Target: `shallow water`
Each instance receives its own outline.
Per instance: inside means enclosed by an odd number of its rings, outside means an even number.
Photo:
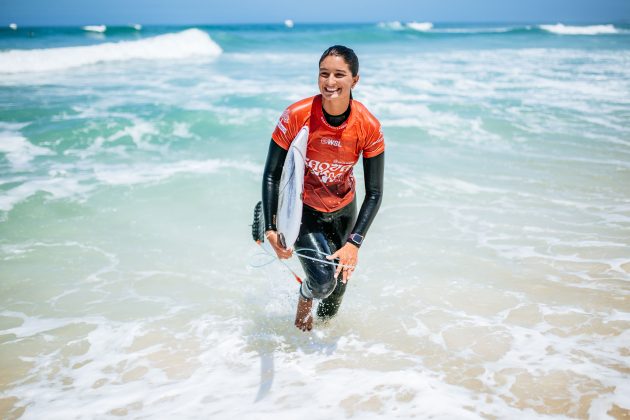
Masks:
[[[592,35],[570,35],[585,29],[444,25],[425,32],[387,24],[294,27],[265,26],[178,28],[109,29],[98,36],[76,29],[21,29],[0,35],[0,418],[184,417],[253,418],[374,417],[417,418],[621,418],[630,415],[630,92],[630,36],[626,27],[586,28]],[[270,261],[250,239],[251,213],[260,193],[260,180],[270,134],[282,110],[294,100],[316,93],[316,62],[322,50],[335,41],[347,43],[359,53],[362,78],[354,94],[382,121],[387,144],[386,195],[337,318],[328,323],[316,322],[314,333],[304,334],[292,327],[298,286],[281,265]],[[191,48],[175,52],[167,34]]]

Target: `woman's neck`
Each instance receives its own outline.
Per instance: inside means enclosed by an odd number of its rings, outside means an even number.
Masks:
[[[345,122],[346,122],[350,114],[350,104],[349,104],[347,109],[341,114],[337,115],[330,115],[326,110],[322,108],[324,116],[328,124],[334,127],[338,127],[340,126]]]
[[[350,103],[350,98],[345,99],[341,99],[335,100],[323,100],[322,103],[323,108],[329,115],[336,116],[343,114],[348,108]]]

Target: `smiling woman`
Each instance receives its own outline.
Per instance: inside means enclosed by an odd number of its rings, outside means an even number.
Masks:
[[[304,332],[312,328],[312,299],[321,299],[317,312],[322,319],[336,315],[345,291],[345,285],[357,265],[359,248],[379,208],[383,192],[384,142],[379,121],[359,102],[352,99],[352,90],[359,81],[359,61],[353,50],[344,46],[336,45],[327,49],[320,58],[318,83],[320,94],[297,102],[287,108],[281,117],[272,136],[263,179],[263,206],[266,223],[266,236],[279,258],[290,258],[293,250],[285,247],[278,235],[275,222],[277,213],[280,178],[287,151],[301,129],[306,125],[309,129],[304,186],[304,205],[300,232],[296,242],[296,249],[301,251],[299,258],[307,277],[301,285],[295,325]],[[366,194],[357,219],[356,213],[355,182],[352,169],[363,154]],[[320,259],[323,255],[337,263],[336,267]]]
[[[376,25],[303,25],[298,16],[284,12],[296,22],[291,32],[282,25],[202,27],[192,41],[180,28],[144,25],[141,31],[109,26],[102,39],[77,28],[28,28],[17,18],[17,31],[0,28],[0,58],[21,51],[25,60],[0,71],[0,419],[153,418],[312,418],[315,411],[325,418],[583,419],[629,418],[630,414],[629,346],[630,334],[630,25],[614,24],[617,34],[569,35],[542,30],[538,25],[443,25],[436,23],[430,33]],[[248,264],[268,261],[245,235],[253,202],[258,197],[270,136],[283,110],[289,107],[283,127],[292,131],[299,113],[292,103],[319,93],[319,57],[334,39],[350,40],[360,59],[360,80],[351,91],[345,134],[364,122],[359,101],[378,117],[387,138],[386,195],[359,251],[359,261],[335,318],[319,323],[313,302],[313,333],[304,333],[293,326],[298,289],[287,269],[278,262],[254,271]],[[311,157],[308,176],[344,177],[346,163]],[[208,39],[220,45],[223,54],[169,56],[175,52],[162,35],[171,35],[187,48],[212,51]],[[323,135],[313,149],[343,154],[346,137]],[[115,42],[106,62],[73,66],[86,50],[96,57]],[[321,130],[339,122],[320,121],[330,109],[306,99]],[[361,158],[354,167],[358,211],[364,196]],[[295,256],[285,262],[300,275],[304,273]],[[141,51],[126,59],[124,41]],[[150,56],[145,40],[157,48]]]

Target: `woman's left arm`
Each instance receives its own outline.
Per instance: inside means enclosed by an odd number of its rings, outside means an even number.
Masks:
[[[343,280],[344,284],[350,277],[358,261],[358,251],[366,235],[368,230],[378,211],[382,200],[384,177],[384,152],[376,156],[369,158],[363,158],[363,163],[366,194],[359,213],[357,220],[345,245],[329,257],[329,259],[339,258],[339,264],[335,276],[336,278],[343,269]],[[341,266],[347,265],[352,267],[345,268]]]

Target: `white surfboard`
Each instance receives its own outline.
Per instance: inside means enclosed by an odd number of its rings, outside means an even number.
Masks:
[[[309,130],[308,126],[304,126],[300,130],[290,145],[284,164],[280,182],[278,210],[276,223],[279,237],[281,244],[290,249],[294,244],[298,236],[300,229],[302,214],[304,178],[306,159],[306,153]]]

